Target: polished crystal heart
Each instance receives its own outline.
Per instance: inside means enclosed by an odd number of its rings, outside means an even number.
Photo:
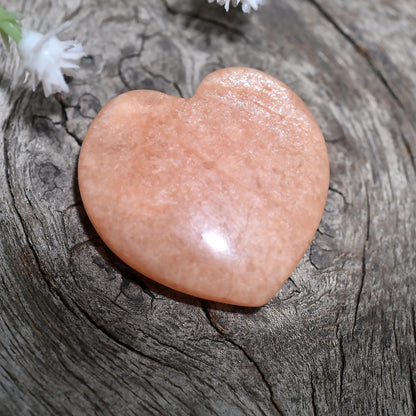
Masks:
[[[131,91],[111,100],[98,114],[88,131],[79,158],[79,186],[86,211],[98,233],[109,248],[131,267],[150,278],[171,288],[199,297],[220,302],[248,306],[261,306],[271,299],[290,275],[308,247],[319,224],[326,200],[329,180],[329,162],[324,138],[315,120],[301,99],[283,83],[262,72],[247,68],[229,68],[212,73],[203,81],[193,98],[183,99],[148,90]]]

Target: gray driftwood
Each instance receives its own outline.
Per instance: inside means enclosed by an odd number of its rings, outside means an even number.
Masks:
[[[416,189],[416,3],[412,0],[269,0],[256,13],[247,16],[234,9],[227,16],[222,9],[201,0],[55,0],[9,0],[2,6],[25,15],[25,25],[44,32],[70,18],[74,22],[67,35],[80,41],[87,51],[80,70],[70,82],[71,93],[44,99],[40,89],[33,93],[22,87],[12,91],[9,84],[17,65],[1,47],[0,121],[1,127],[0,186],[0,415],[411,415],[415,413]],[[292,87],[312,109],[326,137],[331,163],[331,183],[324,217],[312,244],[286,285],[267,306],[253,310],[215,304],[175,293],[144,278],[120,262],[101,242],[85,215],[77,187],[76,163],[83,137],[96,112],[112,97],[131,89],[150,88],[185,97],[191,96],[204,76],[215,69],[235,65],[250,66],[267,71]]]

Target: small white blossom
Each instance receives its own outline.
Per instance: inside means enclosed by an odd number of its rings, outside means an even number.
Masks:
[[[227,12],[228,12],[230,4],[230,3],[235,7],[239,5],[241,2],[242,6],[242,9],[244,13],[249,13],[253,7],[254,11],[258,9],[258,5],[262,4],[264,0],[208,0],[210,4],[216,1],[219,4],[224,6]]]
[[[21,60],[21,64],[18,74],[14,81],[15,85],[18,81],[29,82],[33,92],[40,81],[42,83],[45,96],[58,92],[68,92],[69,88],[64,78],[64,74],[70,74],[72,70],[79,68],[79,61],[85,55],[81,45],[73,41],[60,41],[56,35],[68,27],[71,23],[67,22],[56,29],[51,31],[45,35],[22,27],[22,37],[20,41],[17,45]]]

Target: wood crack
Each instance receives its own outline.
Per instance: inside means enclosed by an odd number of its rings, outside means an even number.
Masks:
[[[116,344],[133,353],[143,357],[151,361],[156,363],[162,367],[168,367],[176,372],[180,372],[179,370],[165,362],[162,362],[156,358],[134,348],[117,337],[115,336],[103,326],[97,323],[90,315],[86,310],[81,307],[78,303],[74,302],[77,308],[82,314],[90,323],[94,327]]]
[[[74,19],[80,12],[82,9],[82,5],[79,5],[76,9],[69,14],[63,18],[63,21],[70,21]]]
[[[175,16],[178,15],[186,16],[186,17],[197,20],[217,26],[222,29],[230,32],[240,37],[249,43],[250,41],[245,34],[245,33],[235,28],[224,23],[220,22],[216,20],[201,16],[197,13],[185,12],[173,9],[174,8],[170,7],[166,0],[162,0],[162,4],[163,3],[168,13]]]
[[[309,261],[313,267],[317,270],[320,270],[320,267],[317,266],[312,259],[312,244],[309,249]]]
[[[354,333],[356,327],[356,323],[358,314],[359,305],[360,305],[363,288],[366,276],[366,270],[367,264],[366,266],[367,245],[369,240],[370,234],[370,206],[368,190],[367,185],[365,186],[366,194],[367,214],[366,229],[366,233],[365,240],[363,245],[362,256],[361,278],[360,285],[358,290],[353,323],[352,333]]]
[[[272,404],[276,411],[276,415],[281,416],[285,416],[285,414],[281,404],[278,399],[274,398],[274,394],[272,388],[267,379],[265,375],[261,369],[258,363],[248,354],[246,350],[235,341],[227,335],[223,329],[216,323],[207,305],[206,301],[201,300],[201,305],[209,323],[221,337],[231,344],[243,353],[243,354],[250,363],[253,364],[262,380],[266,386],[270,396],[270,400]]]
[[[410,391],[412,403],[412,410],[416,415],[416,385],[413,373],[414,373],[415,369],[410,360],[409,361],[408,368],[409,373]],[[415,314],[414,306],[412,303],[410,310],[411,318],[410,316],[410,321],[413,334],[413,339],[416,340],[416,335]]]
[[[16,202],[12,187],[10,176],[10,163],[7,150],[8,144],[8,139],[5,134],[4,139],[4,144],[3,148],[5,164],[5,173],[6,181],[12,201],[12,205],[21,225],[27,244],[34,259],[36,267],[41,275],[44,277],[44,280],[50,292],[60,300],[67,310],[71,312],[76,316],[78,315],[73,309],[69,302],[60,293],[54,286],[51,280],[47,278],[47,274],[43,269],[39,258],[30,240],[30,237],[23,218],[16,205]],[[88,321],[105,335],[117,344],[132,352],[140,355],[163,366],[170,366],[133,348],[129,345],[121,341],[104,328],[96,323],[84,309],[74,302],[77,308]],[[10,127],[10,118],[6,125],[6,132]],[[58,101],[63,105],[63,104],[59,99]],[[177,370],[172,367],[172,369]]]
[[[414,369],[411,364],[410,362],[409,364],[409,371],[410,387],[411,399],[411,403],[412,411],[416,413],[416,387],[415,382],[413,377],[413,373]]]
[[[410,159],[413,170],[416,174],[416,162],[415,157],[413,153],[409,142],[401,130],[400,134],[401,138],[407,152]]]
[[[319,413],[316,401],[316,390],[313,381],[312,372],[310,375],[311,393],[311,402],[314,416],[318,416],[320,413]]]
[[[345,205],[349,205],[344,194],[340,191],[339,190],[334,188],[331,186],[329,186],[328,190],[337,194],[341,196],[343,200]]]
[[[67,125],[68,120],[68,116],[66,110],[66,106],[62,99],[60,93],[56,94],[56,98],[58,102],[61,107],[62,113],[62,122],[60,123],[65,130],[68,135],[75,139],[76,143],[80,146],[82,145],[82,141],[77,135],[70,131]]]
[[[131,90],[132,88],[129,84],[128,80],[126,80],[124,74],[123,76],[122,66],[124,61],[129,59],[136,58],[140,58],[143,52],[146,40],[150,38],[152,38],[151,37],[144,34],[141,39],[141,43],[138,52],[124,56],[118,61],[117,69],[118,75],[122,83],[127,90]]]
[[[343,402],[343,390],[345,371],[345,367],[346,361],[343,342],[342,334],[340,332],[339,324],[337,324],[337,328],[336,332],[339,343],[338,347],[340,356],[339,387],[339,398],[338,396],[339,405],[341,406]]]
[[[368,50],[357,43],[353,37],[346,32],[320,3],[316,0],[308,0],[326,20],[343,36],[366,61],[370,68],[386,89],[394,100],[399,106],[402,110],[405,110],[405,107],[399,98],[386,78],[382,73],[377,67],[374,62]]]
[[[40,259],[31,241],[30,235],[22,215],[18,208],[16,202],[16,198],[13,189],[10,176],[10,162],[8,152],[8,145],[9,141],[7,133],[4,136],[4,143],[3,147],[5,168],[5,177],[7,185],[10,195],[11,199],[11,203],[19,221],[24,235],[27,246],[32,254],[34,260],[37,268],[40,274],[44,276],[46,275],[46,273],[42,266]],[[10,118],[6,124],[6,131],[10,130]]]

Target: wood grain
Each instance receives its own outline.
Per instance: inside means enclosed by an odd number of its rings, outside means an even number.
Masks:
[[[67,35],[83,43],[88,55],[82,62],[82,68],[70,82],[70,94],[43,98],[41,88],[34,93],[22,87],[10,91],[10,81],[16,68],[15,60],[1,47],[0,100],[1,145],[0,170],[0,415],[5,415],[315,415],[411,415],[415,413],[416,190],[415,77],[416,6],[413,0],[387,1],[269,0],[255,14],[245,15],[234,9],[227,15],[221,8],[201,0],[106,0],[76,0],[72,1],[10,0],[6,8],[24,14],[26,26],[44,32],[67,19],[74,21]],[[297,92],[312,110],[326,137],[331,163],[331,183],[325,214],[310,249],[279,294],[265,307],[253,310],[210,303],[176,293],[152,282],[128,268],[107,250],[87,220],[78,192],[76,166],[81,143],[92,118],[109,99],[130,89],[149,88],[180,96],[192,96],[203,77],[214,69],[236,65],[252,66],[276,76]]]

